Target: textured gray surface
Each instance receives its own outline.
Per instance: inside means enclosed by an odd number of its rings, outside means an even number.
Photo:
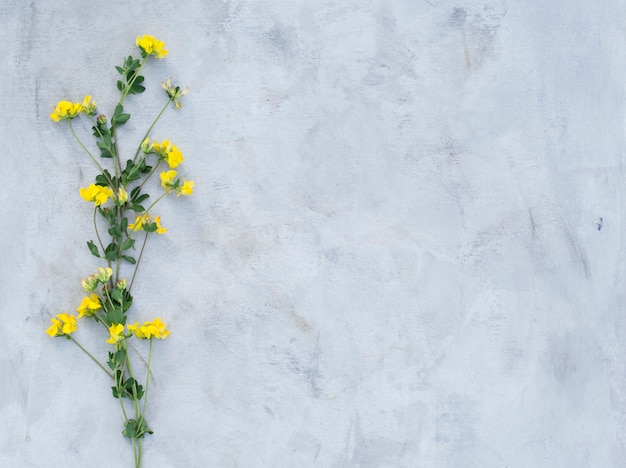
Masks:
[[[127,103],[134,118],[123,131],[133,144],[157,110],[161,81],[169,77],[191,88],[182,111],[169,113],[152,134],[156,139],[171,138],[185,154],[184,172],[197,183],[193,198],[170,200],[159,209],[169,233],[151,243],[135,291],[137,319],[164,318],[173,334],[156,348],[149,419],[156,433],[146,441],[145,467],[386,467],[626,467],[624,413],[626,409],[623,233],[624,195],[624,1],[554,0],[238,1],[141,2],[23,1],[0,1],[1,89],[0,139],[4,149],[1,198],[0,345],[0,463],[1,467],[130,467],[131,448],[121,437],[121,419],[102,373],[69,344],[43,334],[53,313],[74,309],[83,296],[79,280],[98,266],[83,245],[91,236],[90,208],[77,194],[95,173],[65,128],[48,120],[54,102],[92,94],[107,114],[115,101],[114,66],[133,49],[135,35],[150,33],[165,41],[171,55],[147,68],[148,93]],[[102,337],[83,329],[79,336],[99,353],[106,352]]]

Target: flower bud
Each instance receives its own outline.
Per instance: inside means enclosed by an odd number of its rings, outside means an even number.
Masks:
[[[148,154],[148,153],[152,152],[153,148],[153,144],[151,142],[150,138],[145,138],[147,139],[144,139],[141,145],[141,149],[144,154]]]
[[[104,268],[101,267],[97,269],[99,273],[95,276],[101,283],[105,283],[109,280],[112,275],[112,270],[110,267]]]
[[[97,116],[97,124],[100,125],[106,125],[107,123],[107,117],[103,114],[101,114]]]
[[[82,280],[82,286],[85,291],[85,292],[89,293],[95,290],[98,284],[98,279],[95,275],[91,275],[85,279]]]
[[[116,282],[115,288],[123,291],[124,290],[126,289],[127,283],[126,279],[121,279]]]
[[[118,190],[117,197],[117,204],[120,206],[127,202],[128,198],[128,193],[125,189],[120,187]]]

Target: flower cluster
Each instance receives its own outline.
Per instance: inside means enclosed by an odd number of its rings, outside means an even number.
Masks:
[[[148,137],[142,144],[142,151],[146,154],[150,154],[152,153],[158,155],[160,159],[166,162],[170,168],[175,168],[183,162],[184,158],[181,151],[176,146],[172,144],[166,139],[160,143],[156,142],[151,142]]]
[[[80,195],[85,201],[90,202],[94,202],[96,207],[106,203],[108,199],[113,197],[114,193],[110,187],[92,184],[87,187],[80,189]]]
[[[65,336],[69,337],[70,334],[77,330],[76,317],[69,315],[66,313],[61,313],[56,315],[56,318],[51,318],[52,324],[46,331],[47,334],[52,337]]]
[[[78,190],[82,199],[93,204],[93,224],[96,237],[86,243],[90,253],[106,264],[80,282],[85,295],[76,309],[78,316],[60,313],[51,319],[52,324],[45,332],[52,337],[63,337],[73,342],[93,360],[113,381],[112,394],[120,401],[124,423],[123,435],[131,440],[136,468],[141,466],[143,436],[152,433],[145,418],[153,339],[164,340],[171,334],[160,317],[143,323],[127,324],[133,301],[131,291],[150,233],[163,234],[168,230],[161,225],[161,216],[151,216],[151,210],[170,193],[187,196],[192,194],[194,182],[179,178],[175,169],[185,161],[182,152],[167,139],[159,142],[150,140],[149,134],[167,107],[181,108],[180,100],[188,91],[172,84],[169,78],[163,85],[167,99],[163,108],[151,125],[134,153],[123,157],[118,142],[118,131],[131,117],[124,107],[127,96],[140,94],[145,90],[142,70],[150,58],[164,58],[168,53],[163,42],[148,34],[136,38],[140,58],[126,57],[121,66],[114,67],[121,76],[117,82],[120,98],[110,117],[98,113],[96,102],[88,94],[81,102],[61,101],[55,105],[50,117],[54,122],[67,121],[73,136],[98,170],[94,182]],[[77,319],[92,321],[105,328],[107,335],[104,341],[112,346],[105,366],[72,336],[77,330]],[[127,352],[129,340],[149,341],[148,358],[140,360],[147,364],[145,386],[138,383],[131,360],[131,354]],[[80,115],[90,121],[100,158],[96,157],[81,140],[75,130],[72,121]],[[151,202],[147,182],[157,173],[160,164],[166,164],[170,169],[161,173],[161,186],[153,184],[161,193]],[[122,273],[126,267],[133,270],[128,282]],[[127,408],[124,400],[132,401],[132,408]],[[134,244],[143,242],[140,248]]]
[[[169,170],[161,173],[161,184],[167,193],[175,192],[177,196],[183,195],[184,196],[188,196],[192,194],[194,185],[194,181],[188,181],[185,179],[181,180],[180,178],[177,178],[177,172],[173,170]]]
[[[155,232],[158,234],[163,234],[167,232],[167,229],[161,226],[160,216],[155,216],[153,220],[150,215],[147,213],[142,215],[137,215],[136,218],[135,223],[129,224],[128,228],[134,231],[141,230],[148,232]]]
[[[153,36],[145,35],[142,37],[137,37],[136,44],[141,50],[144,58],[150,55],[152,55],[157,58],[163,58],[168,54],[168,50],[164,50],[164,42],[158,40]]]

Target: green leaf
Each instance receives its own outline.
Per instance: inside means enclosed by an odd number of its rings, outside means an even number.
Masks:
[[[109,326],[113,324],[121,324],[125,325],[126,321],[126,317],[123,312],[121,308],[115,307],[106,313],[105,320]]]
[[[135,239],[128,237],[124,242],[122,245],[122,250],[124,251],[134,247],[135,241]]]
[[[122,293],[119,289],[115,288],[109,291],[112,298],[113,299],[118,303],[121,303],[123,298]]]
[[[121,258],[125,260],[129,263],[134,265],[136,262],[135,258],[128,256],[122,255]]]
[[[117,83],[117,88],[120,92],[121,91],[124,89],[124,85],[122,81],[120,80],[118,80]]]
[[[126,123],[130,118],[130,114],[125,114],[127,113],[123,114],[118,115],[120,116],[114,117],[114,122],[118,125],[122,125]]]
[[[133,199],[134,203],[140,203],[146,200],[150,197],[150,195],[146,193],[141,195],[134,200]]]
[[[87,245],[92,255],[96,256],[96,257],[100,258],[99,250],[98,249],[94,242],[90,240],[90,241],[87,242]]]
[[[115,68],[118,72],[119,74],[123,75],[125,74],[125,70],[121,67],[117,66],[115,66]]]
[[[122,432],[122,434],[126,437],[130,439],[134,439],[139,437],[138,434],[138,426],[137,422],[133,419],[129,419],[125,424],[125,428]]]

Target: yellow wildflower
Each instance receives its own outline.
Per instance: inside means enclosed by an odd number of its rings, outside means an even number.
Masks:
[[[171,169],[176,168],[184,159],[182,153],[175,145],[172,145],[167,139],[160,143],[155,142],[151,145],[154,152],[167,162]]]
[[[167,193],[169,193],[173,190],[178,189],[176,184],[180,180],[176,180],[177,172],[173,170],[169,171],[163,172],[160,174],[161,180],[161,184]]]
[[[142,56],[146,57],[147,56],[152,55],[158,58],[163,58],[168,54],[168,50],[164,50],[164,42],[158,40],[153,36],[145,35],[142,37],[138,36],[136,39],[136,44],[142,51]]]
[[[161,224],[160,217],[158,216],[154,217],[154,221],[151,217],[150,214],[146,213],[145,214],[136,216],[135,223],[129,224],[128,228],[134,231],[141,230],[148,232],[155,232],[158,234],[163,234],[167,232],[167,229],[162,227]],[[154,228],[150,229],[153,223],[156,227],[156,231],[153,231]]]
[[[166,329],[166,325],[159,317],[150,322],[146,322],[141,326],[138,325],[138,322],[132,325],[128,325],[127,327],[130,332],[134,333],[137,338],[144,339],[150,339],[154,338],[161,339],[165,339],[170,335],[170,331]]]
[[[94,312],[102,307],[98,296],[94,293],[88,297],[84,297],[81,303],[77,309],[76,309],[79,313],[78,318],[82,318],[84,316],[92,316],[96,313]]]
[[[93,184],[92,184],[85,188],[81,188],[80,193],[81,197],[86,201],[90,202],[94,202],[96,206],[102,205],[107,202],[108,198],[113,197],[113,191],[109,187],[105,187]]]
[[[123,334],[124,330],[124,325],[120,324],[112,324],[109,328],[110,338],[106,340],[106,343],[115,344],[125,338]]]
[[[192,194],[193,190],[194,182],[192,181],[188,181],[185,179],[183,179],[183,184],[181,188],[180,189],[179,194],[181,194],[184,196],[188,196]]]
[[[172,191],[176,191],[177,196],[182,195],[187,196],[192,194],[193,190],[194,182],[183,179],[182,186],[180,179],[176,178],[177,172],[173,170],[169,170],[171,171],[162,172],[160,176],[162,186],[168,194],[172,192]]]
[[[47,334],[52,337],[69,335],[74,332],[77,328],[76,321],[76,317],[70,315],[65,313],[61,313],[57,314],[56,318],[51,318],[52,324],[46,331],[46,335]]]
[[[53,121],[58,122],[61,120],[70,120],[76,117],[83,109],[82,104],[80,103],[74,103],[67,101],[60,101],[54,108],[53,113],[50,114],[50,117]]]
[[[167,232],[167,229],[162,227],[161,224],[160,220],[160,216],[155,216],[154,220],[154,224],[155,222],[157,228],[156,231],[157,234],[163,234]]]
[[[84,99],[81,106],[82,108],[82,112],[89,116],[92,116],[96,114],[96,102],[92,101],[92,97],[90,95],[86,95]]]

